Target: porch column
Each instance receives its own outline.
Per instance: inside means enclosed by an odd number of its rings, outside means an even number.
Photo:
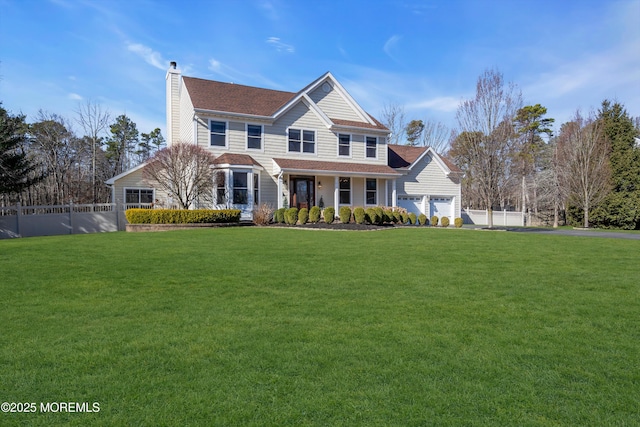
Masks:
[[[386,179],[385,181],[384,194],[384,206],[388,206],[389,204],[389,200],[388,195],[389,197],[388,191],[389,193],[389,188],[388,182],[389,184],[389,179]]]
[[[392,182],[392,207],[397,207],[397,196],[396,179],[393,179]]]
[[[339,177],[335,175],[334,180],[334,208],[337,215],[339,208]]]
[[[277,205],[278,209],[283,208],[283,172],[280,172],[277,178],[277,192],[278,196]]]
[[[247,173],[247,190],[248,192],[247,199],[249,206],[249,210],[253,212],[253,207],[255,203],[254,196],[254,174],[253,170],[252,170]]]

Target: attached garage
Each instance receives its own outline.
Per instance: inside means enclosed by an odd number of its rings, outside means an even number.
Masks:
[[[398,196],[397,203],[398,207],[406,209],[410,213],[412,212],[418,215],[422,213],[425,213],[424,210],[423,196],[407,195],[405,196]]]
[[[434,197],[429,200],[430,210],[430,216],[436,216],[439,218],[448,217],[452,220],[453,205],[452,203],[453,199],[444,197]]]

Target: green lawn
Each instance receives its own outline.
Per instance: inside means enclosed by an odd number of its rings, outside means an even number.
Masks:
[[[619,426],[640,425],[640,241],[448,229],[401,229],[370,232],[339,232],[245,227],[156,233],[117,233],[0,240],[0,402],[99,402],[99,413],[0,413],[0,425],[131,425],[416,426],[420,425]]]

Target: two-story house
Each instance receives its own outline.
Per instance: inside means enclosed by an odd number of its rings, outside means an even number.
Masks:
[[[452,219],[460,214],[460,171],[427,147],[408,147],[388,144],[389,130],[372,116],[363,110],[331,73],[326,73],[298,92],[286,92],[183,76],[173,61],[166,75],[167,143],[187,142],[204,147],[215,155],[215,186],[212,197],[214,208],[232,207],[242,209],[244,219],[250,219],[254,205],[266,202],[276,208],[285,206],[306,207],[340,207],[401,206],[418,213],[447,215]],[[141,165],[107,181],[112,188],[114,203],[141,203],[159,201],[166,206],[171,204],[167,197],[145,180]]]

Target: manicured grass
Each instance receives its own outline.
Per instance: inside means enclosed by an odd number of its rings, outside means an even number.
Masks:
[[[288,229],[241,228],[145,233],[120,233],[0,240],[0,402],[100,402],[100,413],[0,413],[0,425],[289,425],[372,426],[462,425],[575,426],[638,425],[640,421],[640,241],[465,230],[405,229],[370,232],[337,232]]]

